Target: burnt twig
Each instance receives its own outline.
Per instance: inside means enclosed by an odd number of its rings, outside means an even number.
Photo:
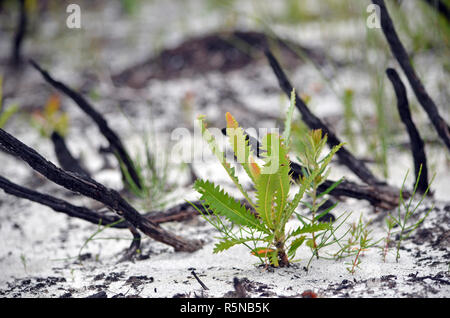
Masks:
[[[360,200],[368,200],[373,206],[385,209],[390,210],[398,206],[399,202],[399,194],[392,187],[380,185],[362,185],[349,181],[344,180],[328,193],[331,195],[337,197],[348,197]],[[299,178],[302,174],[302,168],[298,163],[291,162],[290,165],[292,178],[295,180]],[[318,187],[318,192],[321,193],[330,188],[335,182],[327,179]],[[409,193],[403,192],[404,197],[408,197]]]
[[[63,213],[69,216],[81,219],[96,225],[100,224],[109,225],[113,228],[124,229],[129,228],[130,224],[122,218],[116,215],[109,215],[86,208],[74,205],[62,199],[27,188],[20,186],[1,176],[0,177],[0,189],[3,189],[5,193],[37,203],[48,207],[59,213]],[[156,224],[160,224],[170,222],[185,221],[199,215],[197,210],[187,203],[183,203],[164,211],[150,212],[142,216]],[[200,209],[204,210],[200,201],[192,202]],[[202,211],[207,214],[210,211]],[[123,220],[123,222],[118,221]]]
[[[394,56],[397,60],[404,72],[419,102],[428,115],[438,134],[444,142],[446,146],[450,149],[450,129],[448,125],[440,115],[436,105],[429,95],[426,90],[411,64],[409,56],[398,36],[385,4],[384,0],[372,0],[372,2],[380,8],[381,20],[381,26]]]
[[[421,193],[425,193],[428,188],[428,178],[427,161],[424,147],[424,143],[412,119],[406,89],[398,74],[395,69],[389,68],[386,73],[394,88],[397,98],[397,105],[400,117],[406,128],[410,138],[410,145],[411,145],[415,171],[416,181],[419,177],[417,190]]]
[[[352,155],[344,146],[337,153],[339,160],[351,170],[363,181],[370,185],[385,184],[374,176],[361,160],[359,160]],[[297,95],[295,97],[296,105],[302,116],[303,121],[308,125],[310,129],[321,129],[323,133],[328,135],[327,141],[330,147],[338,146],[341,142],[335,134],[317,117],[311,112],[304,101]],[[287,96],[289,97],[293,89],[293,87],[274,55],[267,49],[265,52],[271,67],[277,78],[280,86]]]
[[[132,242],[126,252],[123,256],[119,261],[120,262],[118,263],[132,260],[133,258],[139,250],[141,245],[141,236],[140,234],[135,227],[131,226],[130,225],[129,229],[133,236],[133,238]]]
[[[113,225],[110,227],[121,228],[129,228],[133,236],[133,241],[126,253],[120,261],[130,260],[139,248],[140,246],[140,235],[136,230],[136,229],[123,219],[117,216],[107,216],[83,207],[76,206],[61,199],[48,195],[20,186],[1,176],[0,177],[0,187],[4,192],[17,197],[26,199],[46,206],[51,208],[55,211],[63,213],[71,217],[79,218],[94,224]]]
[[[95,110],[82,95],[74,91],[63,83],[52,78],[48,72],[44,70],[34,61],[30,59],[30,62],[36,70],[38,70],[46,81],[55,88],[68,96],[96,123],[100,131],[108,141],[112,150],[117,157],[119,161],[123,163],[134,183],[141,189],[141,182],[136,171],[136,169],[129,155],[118,136],[109,126],[107,122],[102,115]]]
[[[446,4],[443,1],[439,0],[424,0],[425,2],[433,8],[444,17],[447,21],[448,22],[450,22],[450,11]]]
[[[170,208],[164,211],[158,211],[150,212],[144,215],[145,217],[149,219],[153,222],[157,224],[169,222],[178,222],[187,220],[191,219],[199,214],[197,210],[189,203],[185,202]],[[192,202],[196,207],[202,211],[202,213],[208,214],[211,212],[204,209],[202,202],[198,201],[194,201],[196,202]]]
[[[28,21],[27,17],[25,4],[25,0],[19,0],[19,11],[17,29],[13,39],[12,52],[11,59],[12,57],[12,62],[14,66],[18,66],[22,61],[21,51],[22,47],[23,41],[25,37]]]
[[[104,204],[113,210],[119,215],[124,217],[130,224],[154,239],[174,247],[176,251],[196,251],[199,247],[198,242],[192,242],[186,241],[166,231],[137,212],[128,202],[123,199],[117,191],[108,188],[92,179],[79,177],[78,175],[59,168],[52,163],[48,161],[33,149],[24,144],[0,128],[0,147],[24,161],[35,170],[43,175],[48,179],[65,188],[96,200]]]
[[[194,277],[204,290],[209,290],[209,289],[200,279],[197,275],[193,269],[191,272],[191,273]]]
[[[74,205],[64,200],[23,187],[12,182],[4,177],[0,176],[0,188],[4,190],[4,192],[17,197],[25,199],[47,206],[57,212],[63,213],[69,216],[84,220],[94,224],[108,224],[117,223],[112,227],[121,228],[127,228],[127,222],[115,223],[122,219],[116,216],[107,216],[84,207]]]
[[[54,147],[55,154],[57,158],[60,167],[67,171],[73,172],[78,174],[82,176],[90,177],[90,175],[80,164],[78,160],[74,158],[67,146],[64,139],[58,132],[54,131],[51,135],[51,139],[53,143]]]

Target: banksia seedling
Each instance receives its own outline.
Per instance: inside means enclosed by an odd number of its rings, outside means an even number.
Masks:
[[[202,180],[197,180],[194,187],[201,195],[200,200],[204,201],[205,208],[213,211],[212,215],[203,214],[201,209],[196,207],[206,220],[222,233],[221,241],[216,244],[214,252],[219,252],[240,244],[247,246],[252,254],[262,261],[267,261],[274,266],[288,266],[293,259],[297,250],[306,239],[305,234],[312,233],[329,229],[331,225],[325,223],[303,224],[293,231],[286,231],[286,225],[315,179],[321,178],[323,173],[340,146],[334,147],[318,166],[308,170],[308,174],[303,176],[299,181],[299,186],[292,200],[289,199],[291,184],[289,150],[290,130],[294,104],[292,98],[285,125],[285,130],[282,137],[274,132],[263,136],[259,151],[262,164],[258,164],[249,143],[246,134],[234,117],[230,113],[226,114],[227,127],[226,132],[237,161],[243,168],[253,183],[255,190],[254,197],[246,191],[239,180],[234,167],[227,160],[207,128],[203,117],[199,117],[203,137],[208,143],[212,151],[217,157],[231,179],[246,200],[241,202],[232,197],[217,185],[210,181]],[[314,131],[311,135],[315,143],[324,144],[321,131]],[[222,221],[223,217],[229,222]]]

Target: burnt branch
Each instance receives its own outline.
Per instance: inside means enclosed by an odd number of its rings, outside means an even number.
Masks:
[[[121,216],[133,226],[152,238],[163,243],[170,245],[177,251],[187,251],[191,252],[197,250],[199,246],[198,242],[192,242],[186,241],[166,231],[153,222],[145,218],[126,201],[123,199],[117,191],[110,189],[90,178],[81,177],[74,173],[68,172],[58,167],[43,157],[33,149],[24,144],[0,128],[0,148],[5,149],[8,153],[12,154],[25,162],[36,171],[55,183],[73,192],[79,193],[102,203],[114,211]]]
[[[141,236],[137,229],[135,227],[131,226],[128,228],[133,236],[132,242],[126,252],[123,256],[119,261],[120,264],[120,262],[131,261],[133,258],[138,252],[140,248],[141,244]]]
[[[0,177],[0,188],[6,193],[14,196],[32,201],[43,205],[49,207],[55,211],[63,213],[69,216],[84,220],[94,224],[111,225],[111,227],[118,228],[129,229],[133,236],[132,243],[120,261],[131,260],[133,256],[140,247],[141,237],[137,230],[122,218],[115,216],[107,216],[84,207],[77,206],[58,198],[48,195],[20,186],[1,176]]]
[[[209,290],[209,289],[200,279],[197,275],[193,269],[191,272],[191,273],[193,276],[197,281],[203,289],[204,290]]]
[[[102,224],[106,225],[118,222],[121,218],[114,216],[108,216],[91,210],[87,208],[74,205],[64,200],[20,186],[1,176],[0,177],[0,188],[6,193],[14,196],[32,201],[48,207],[57,212],[63,213],[69,216],[84,220],[94,224]],[[124,219],[124,222],[118,223],[112,226],[118,228],[126,228],[127,225]]]
[[[328,194],[337,197],[348,197],[360,200],[365,200],[375,207],[377,207],[390,210],[398,206],[399,202],[399,194],[398,190],[388,186],[376,185],[378,186],[370,185],[362,185],[349,181],[344,180]],[[302,174],[302,167],[298,164],[292,161],[290,164],[292,179],[297,180]],[[332,186],[337,181],[327,180],[319,186],[318,191],[320,193],[324,192]],[[405,192],[403,193],[404,197],[408,197],[410,193]]]
[[[77,159],[73,157],[65,142],[65,140],[58,132],[54,131],[51,135],[51,140],[53,144],[56,157],[61,168],[67,171],[73,172],[78,174],[82,176],[90,177],[90,174],[82,167]]]
[[[337,136],[328,128],[324,122],[323,122],[311,112],[304,101],[296,94],[295,99],[296,105],[302,116],[302,120],[308,125],[310,129],[321,129],[323,133],[328,135],[327,143],[331,147],[338,146],[341,142]],[[363,181],[371,185],[384,184],[373,175],[363,162],[355,157],[343,146],[337,153],[339,160],[358,176]],[[269,50],[265,51],[268,60],[273,71],[278,80],[280,86],[287,96],[290,97],[293,87],[276,58]]]
[[[418,130],[413,122],[409,106],[406,89],[398,74],[395,69],[389,68],[386,73],[394,88],[397,98],[397,106],[400,117],[405,126],[409,136],[414,163],[416,180],[419,179],[417,190],[421,193],[425,193],[428,188],[428,177],[427,160],[424,148],[424,142],[420,135]]]
[[[436,105],[429,95],[426,90],[411,64],[409,56],[405,48],[399,38],[385,4],[384,0],[372,0],[372,2],[380,8],[381,22],[381,26],[393,54],[397,60],[408,80],[419,102],[428,115],[438,134],[450,151],[450,129],[448,125],[440,115]]]
[[[52,78],[48,72],[44,70],[34,61],[30,60],[31,65],[40,72],[43,77],[49,84],[69,97],[96,123],[100,131],[108,141],[113,152],[117,157],[119,161],[123,163],[134,183],[140,188],[142,187],[140,179],[136,171],[136,169],[129,155],[117,134],[111,129],[103,116],[93,108],[93,107],[84,97],[67,86],[63,83]]]
[[[25,38],[28,21],[27,17],[25,4],[25,0],[19,0],[19,12],[17,25],[17,29],[13,39],[12,52],[11,59],[12,57],[12,62],[14,66],[18,66],[22,61],[21,51],[24,38]]]
[[[149,219],[153,222],[157,224],[169,222],[178,222],[187,220],[191,219],[199,214],[197,210],[189,203],[185,202],[170,208],[164,211],[158,211],[150,212],[144,215],[145,217]],[[211,212],[205,209],[201,201],[197,201],[192,202],[196,207],[202,211],[202,213],[208,214]]]
[[[57,212],[66,214],[66,215],[84,220],[93,224],[111,225],[112,228],[125,229],[130,227],[130,224],[122,218],[116,215],[109,215],[89,209],[89,208],[77,206],[66,201],[31,189],[20,186],[1,176],[0,177],[0,187],[5,193],[46,206]],[[162,211],[149,212],[142,216],[156,224],[160,224],[168,222],[179,222],[191,219],[200,214],[188,203],[183,203]],[[200,201],[195,201],[194,204],[205,213],[209,213],[209,211],[205,211]],[[123,220],[123,222],[118,221]]]

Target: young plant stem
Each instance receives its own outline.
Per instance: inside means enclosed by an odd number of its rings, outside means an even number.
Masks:
[[[387,235],[385,239],[385,244],[383,250],[383,262],[386,262],[386,259],[389,247],[391,234],[392,228],[391,226],[388,226],[388,231]]]
[[[280,268],[281,267],[288,267],[290,263],[289,264],[289,259],[286,253],[284,243],[282,240],[278,240],[275,244],[275,245],[277,249],[277,254]]]
[[[356,266],[357,266],[360,254],[363,249],[361,248],[363,247],[359,247],[357,251],[357,253],[354,260],[352,265],[352,269],[350,271],[353,275],[355,272]]]
[[[317,204],[317,184],[314,180],[313,184],[312,195],[313,200],[312,205],[312,219],[311,223],[314,227],[316,220]],[[319,259],[319,257],[316,239],[315,234],[315,232],[312,232],[313,252],[316,256],[317,259]]]

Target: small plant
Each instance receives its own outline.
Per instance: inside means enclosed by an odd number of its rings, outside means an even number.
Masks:
[[[21,254],[20,256],[21,262],[23,266],[25,272],[28,273],[27,268],[27,259],[25,254]]]
[[[113,237],[98,237],[99,234],[108,229],[113,227],[118,224],[125,221],[123,220],[125,219],[119,219],[119,220],[109,224],[103,225],[100,220],[98,224],[96,231],[88,237],[80,248],[77,256],[75,257],[70,257],[73,258],[77,258],[80,263],[82,263],[82,251],[86,248],[89,243],[89,242],[97,240],[125,240],[129,241],[130,239],[129,238]],[[100,255],[98,253],[95,258],[96,261],[100,261],[99,260]],[[136,252],[140,253],[140,249]]]
[[[350,237],[348,241],[338,253],[339,257],[349,257],[353,256],[354,258],[350,265],[347,269],[351,274],[355,273],[356,269],[361,263],[361,256],[363,252],[368,250],[368,249],[377,245],[379,241],[373,241],[373,239],[370,235],[372,231],[368,229],[368,224],[363,222],[361,215],[358,222],[359,223],[352,223],[350,230]]]
[[[19,106],[16,104],[12,105],[5,109],[3,109],[3,79],[0,75],[0,128],[4,127],[5,125],[15,113],[19,111]]]
[[[311,133],[301,136],[300,146],[298,159],[302,165],[303,173],[304,176],[311,176],[315,171],[319,171],[311,181],[309,189],[306,192],[311,199],[311,203],[304,201],[301,202],[308,207],[312,215],[311,219],[309,221],[312,226],[313,226],[319,223],[319,219],[333,209],[337,204],[332,205],[331,207],[318,214],[319,209],[327,200],[322,198],[343,180],[340,180],[331,186],[328,191],[323,192],[319,194],[318,191],[319,186],[326,180],[330,172],[325,165],[323,168],[323,160],[321,156],[327,141],[327,136],[322,136],[322,130],[314,130]],[[312,249],[314,255],[319,259],[319,247],[315,233],[313,232],[310,240],[308,240],[306,244]],[[297,215],[300,221],[304,222],[304,217]],[[336,148],[339,149],[340,145]]]
[[[125,186],[140,201],[139,205],[146,209],[159,209],[164,207],[167,202],[167,194],[171,189],[169,184],[167,175],[168,167],[167,162],[161,170],[157,168],[154,156],[150,152],[147,143],[145,145],[145,153],[144,157],[138,155],[133,161],[138,176],[140,181],[140,187],[134,182],[124,164],[120,161],[121,169],[126,179]]]
[[[375,241],[371,235],[373,231],[369,229],[370,222],[366,224],[363,220],[361,215],[358,221],[351,224],[348,230],[337,239],[333,232],[334,241],[332,242],[339,246],[339,250],[331,255],[333,259],[337,260],[351,257],[353,261],[345,263],[349,266],[346,269],[352,274],[354,274],[356,270],[362,262],[361,257],[363,253],[373,247],[378,247],[379,242],[384,239],[380,239]],[[341,224],[345,222],[350,215],[349,213],[348,215]]]
[[[387,222],[388,232],[384,249],[383,256],[385,261],[388,250],[390,239],[393,235],[398,235],[396,247],[396,261],[400,260],[400,250],[402,242],[410,236],[414,230],[416,230],[419,226],[427,217],[434,206],[429,209],[424,216],[414,223],[409,225],[411,217],[414,215],[418,208],[422,203],[429,191],[430,187],[428,187],[417,204],[413,208],[412,204],[416,194],[422,170],[422,166],[421,165],[412,194],[408,202],[405,202],[403,194],[404,187],[409,171],[406,174],[400,190],[400,203],[397,210],[398,212],[396,217],[391,214],[388,215]],[[392,230],[396,227],[400,228],[394,232]],[[431,186],[434,179],[434,175],[430,183]]]
[[[305,234],[312,234],[314,243],[315,233],[331,229],[331,224],[325,223],[319,223],[314,220],[310,223],[306,222],[292,231],[286,231],[286,225],[300,203],[306,191],[317,191],[316,185],[328,174],[328,166],[334,154],[339,150],[340,146],[334,147],[318,164],[307,167],[299,181],[299,188],[290,200],[291,181],[289,156],[291,120],[293,112],[295,96],[293,91],[290,106],[285,124],[285,130],[282,136],[274,133],[270,133],[263,137],[260,148],[261,158],[256,158],[249,144],[244,131],[230,113],[226,113],[227,135],[236,158],[253,183],[256,193],[256,202],[241,184],[235,172],[235,168],[227,160],[207,128],[203,116],[199,117],[203,137],[208,143],[212,151],[218,158],[236,187],[245,198],[245,202],[238,201],[212,182],[205,180],[196,180],[194,187],[201,195],[200,200],[204,201],[205,209],[212,210],[212,215],[206,215],[198,208],[194,206],[208,222],[221,232],[222,236],[220,242],[215,245],[214,253],[220,252],[239,244],[247,246],[251,252],[263,262],[267,262],[276,267],[288,266],[295,256],[297,250],[306,240]],[[311,152],[319,151],[320,145],[325,143],[320,130],[310,132],[309,137],[315,148]],[[320,204],[313,203],[312,208],[316,209]],[[256,160],[262,160],[262,165],[258,164]],[[221,217],[225,218],[228,222],[224,221]]]
[[[43,110],[34,113],[31,120],[32,125],[40,132],[41,136],[46,138],[50,138],[51,134],[55,131],[62,136],[66,136],[68,131],[69,123],[69,117],[67,113],[61,111],[61,104],[59,95],[54,94],[50,96]]]

